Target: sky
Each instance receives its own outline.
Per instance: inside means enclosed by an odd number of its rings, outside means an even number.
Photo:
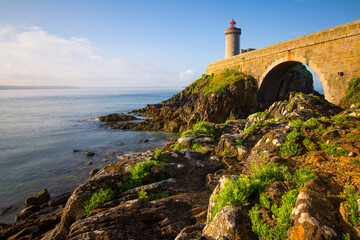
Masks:
[[[307,34],[354,21],[359,19],[360,0],[238,0],[234,1],[192,0],[128,0],[0,0],[0,85],[35,86],[117,87],[182,87],[186,86],[205,73],[207,64],[224,58],[225,46],[224,30],[229,27],[229,23],[233,17],[242,30],[241,48],[260,48]]]

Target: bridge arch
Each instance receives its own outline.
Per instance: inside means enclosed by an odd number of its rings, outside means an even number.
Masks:
[[[279,91],[281,87],[282,82],[284,78],[289,71],[302,64],[307,66],[311,68],[318,77],[323,88],[325,97],[325,99],[328,94],[329,88],[328,88],[326,80],[322,70],[314,63],[307,58],[293,56],[289,57],[289,53],[288,56],[278,59],[267,66],[264,72],[259,79],[258,84],[259,91],[258,92],[258,102],[261,108],[266,108],[275,101],[284,99],[277,99]]]

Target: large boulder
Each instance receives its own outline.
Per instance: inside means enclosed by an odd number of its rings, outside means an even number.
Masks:
[[[230,240],[235,240],[240,239],[245,240],[258,239],[255,235],[251,230],[251,224],[250,219],[247,212],[238,207],[234,206],[226,206],[220,210],[216,215],[213,221],[206,225],[203,231],[203,237],[209,240],[225,239]]]
[[[292,224],[287,234],[289,239],[302,239],[306,240],[315,239],[342,239],[342,232],[349,232],[347,229],[347,225],[341,217],[338,207],[334,206],[334,204],[326,195],[326,189],[323,183],[317,179],[313,179],[306,183],[304,187],[300,191],[293,212],[292,210],[291,220]]]
[[[41,205],[49,201],[50,199],[50,195],[47,189],[42,189],[38,194],[28,197],[25,201],[26,206],[37,205]]]

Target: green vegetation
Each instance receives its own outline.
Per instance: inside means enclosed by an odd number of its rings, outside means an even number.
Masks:
[[[227,87],[231,86],[237,82],[244,81],[255,81],[255,80],[252,76],[233,70],[226,69],[224,72],[218,74],[212,75],[204,75],[193,83],[187,87],[188,91],[187,94],[194,94],[198,93],[203,92],[205,96],[214,92],[218,92],[222,91]]]
[[[205,134],[212,138],[213,141],[215,141],[215,127],[212,125],[204,121],[200,121],[192,126],[192,129],[187,130],[183,132],[182,132],[181,136],[191,135],[200,134]]]
[[[303,187],[306,182],[314,178],[316,178],[315,170],[311,169],[309,169],[304,167],[299,169],[298,168],[294,174],[291,179],[294,183],[296,183],[299,188]]]
[[[165,179],[165,170],[162,164],[157,161],[153,160],[149,160],[151,161],[141,162],[137,163],[130,171],[130,176],[127,182],[124,183],[122,187],[122,191],[124,191],[150,183],[158,181]],[[162,173],[163,174],[160,174],[158,178],[154,179],[144,180],[148,177],[150,170],[154,167],[155,167],[159,169]]]
[[[296,129],[293,130],[293,131],[289,133],[286,137],[286,141],[285,142],[282,146],[280,150],[281,152],[281,156],[284,157],[288,155],[289,156],[297,156],[301,154],[302,150],[301,151],[301,146],[297,141],[301,136],[302,138],[302,132],[300,132]]]
[[[155,194],[151,193],[149,197],[148,193],[145,190],[141,189],[138,193],[138,197],[143,203],[159,199],[165,198],[170,196],[170,194],[166,192],[163,192]]]
[[[272,228],[262,221],[260,216],[259,205],[255,205],[249,212],[250,217],[252,224],[252,229],[254,233],[258,235],[260,240],[267,240],[274,239],[278,240],[281,239],[285,239],[288,229],[290,225],[290,221],[291,213],[296,202],[298,192],[297,188],[293,190],[289,191],[282,196],[282,198],[280,207],[274,205],[271,207],[271,211],[276,218],[276,227]]]
[[[161,162],[166,162],[168,161],[161,150],[157,149],[155,151],[154,160]]]
[[[212,219],[214,218],[220,209],[226,206],[235,204],[236,203],[243,203],[244,205],[248,204],[247,199],[250,195],[261,190],[264,184],[257,180],[252,179],[245,175],[236,180],[226,180],[224,189],[223,187],[218,195],[215,196],[216,202],[212,214]]]
[[[345,205],[349,213],[349,217],[348,224],[351,226],[356,226],[360,225],[360,221],[359,208],[358,201],[360,198],[359,194],[350,186],[348,185],[347,184],[344,188],[344,192],[346,196]]]
[[[109,201],[113,199],[117,195],[115,191],[113,189],[109,188],[100,188],[100,189],[93,193],[91,197],[86,202],[85,200],[84,206],[85,214],[88,215],[89,215],[98,204],[101,204]]]
[[[360,78],[353,78],[355,79],[350,80],[348,84],[348,87],[346,91],[345,97],[342,99],[340,104],[343,106],[349,107],[351,104],[355,104],[356,108],[359,108],[360,106],[360,93],[359,95],[360,89]]]
[[[325,150],[325,153],[334,156],[339,156],[341,155],[346,156],[348,154],[346,150],[345,149],[341,149],[337,144],[333,143],[319,143],[320,147]]]
[[[121,191],[124,191],[150,183],[158,181],[165,179],[165,169],[161,163],[155,160],[149,160],[151,161],[141,162],[137,163],[130,171],[130,175],[128,180],[122,185]],[[86,215],[90,214],[95,206],[99,204],[107,202],[117,196],[117,192],[110,188],[101,188],[93,193],[89,199],[84,202],[84,209]],[[156,177],[149,178],[149,174],[153,168],[158,168],[161,174],[157,174]],[[140,199],[147,199],[147,193],[142,192],[138,194]],[[163,155],[159,149],[160,152],[157,152],[157,158],[163,160]]]
[[[274,123],[274,119],[270,120],[262,121],[259,121],[254,123],[249,126],[245,131],[246,135],[241,139],[242,140],[236,141],[236,145],[239,146],[243,144],[250,135],[255,134],[257,130],[261,129],[269,125],[270,124]]]
[[[228,150],[225,150],[220,154],[224,157],[230,157],[230,154]]]
[[[268,193],[265,192],[261,192],[259,198],[260,206],[267,208],[265,209],[270,209],[270,204],[269,197]]]
[[[305,183],[311,179],[316,177],[314,170],[303,168],[298,169],[292,176],[286,167],[270,161],[270,156],[266,151],[258,154],[252,154],[244,164],[245,172],[249,173],[249,176],[243,175],[237,179],[227,179],[224,188],[220,190],[219,194],[215,196],[216,201],[211,218],[214,218],[219,210],[225,206],[240,203],[248,205],[248,198],[254,194],[260,194],[259,199],[260,205],[256,204],[249,212],[252,224],[252,229],[259,237],[259,239],[285,239],[287,231],[290,225],[291,212],[295,204],[299,190]],[[283,181],[285,180],[295,183],[297,187],[285,193],[282,197],[280,206],[275,205],[271,205],[268,194],[259,192],[267,185],[277,181]],[[261,217],[260,207],[267,209],[276,217],[275,227],[273,228],[266,224]]]
[[[208,152],[205,148],[204,150],[203,147],[201,144],[197,143],[196,143],[192,145],[192,149],[200,153],[205,154]]]
[[[253,119],[258,119],[262,120],[266,118],[272,118],[272,115],[266,112],[257,112],[253,117]]]
[[[178,144],[175,144],[173,148],[172,149],[172,150],[177,151],[181,150],[180,149]]]

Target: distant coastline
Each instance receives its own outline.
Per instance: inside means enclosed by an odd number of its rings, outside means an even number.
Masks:
[[[4,85],[0,85],[0,90],[24,90],[41,89],[78,89],[79,87],[61,86],[20,86]]]

